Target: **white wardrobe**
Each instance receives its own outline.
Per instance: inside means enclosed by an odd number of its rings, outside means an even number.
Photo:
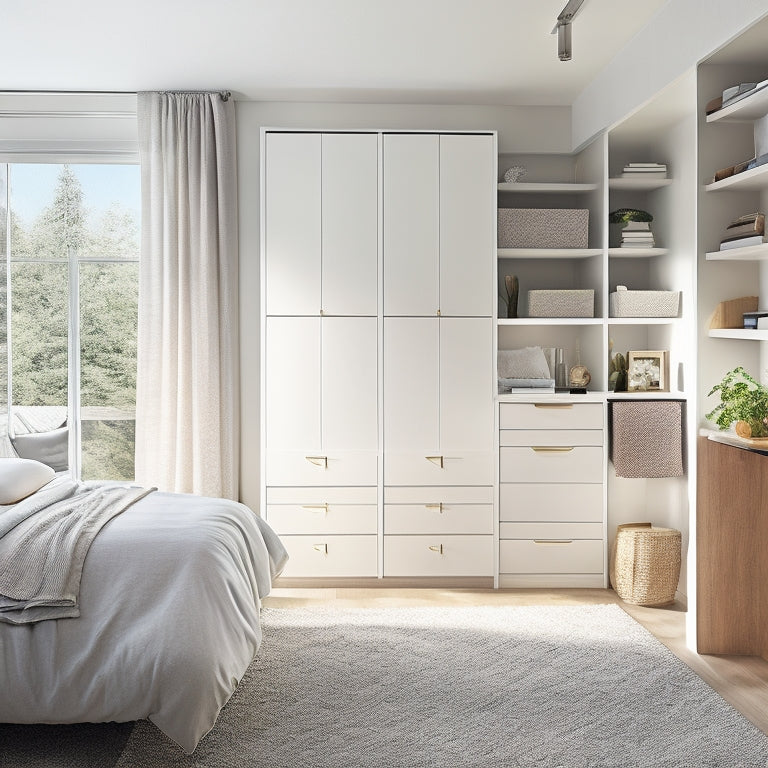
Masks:
[[[291,554],[285,577],[453,577],[491,577],[494,573],[494,286],[496,165],[493,133],[450,134],[390,132],[300,132],[265,130],[262,136],[262,414],[263,508]]]

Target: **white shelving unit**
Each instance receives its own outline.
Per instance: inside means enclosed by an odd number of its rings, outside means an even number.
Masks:
[[[728,261],[732,262],[745,261],[768,261],[768,244],[762,244],[764,245],[750,246],[740,248],[707,252],[706,257],[706,261]]]
[[[652,258],[660,256],[665,256],[669,254],[669,249],[665,248],[639,248],[617,247],[608,249],[608,254],[610,258]]]
[[[647,178],[611,177],[608,182],[610,190],[648,191],[655,190],[673,184],[673,178]]]
[[[521,194],[536,193],[545,193],[549,194],[556,193],[574,194],[595,191],[598,187],[598,183],[555,182],[500,182],[498,185],[499,192],[504,192]]]
[[[500,248],[496,250],[499,259],[519,259],[523,258],[536,259],[583,259],[596,256],[601,256],[604,251],[600,248],[588,248],[584,249],[580,248],[543,248],[539,249],[531,248]]]

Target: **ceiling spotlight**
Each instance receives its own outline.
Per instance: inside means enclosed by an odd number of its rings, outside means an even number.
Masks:
[[[572,37],[571,23],[585,0],[569,0],[562,12],[558,15],[556,24],[552,31],[552,34],[558,33],[558,56],[561,61],[567,61],[571,59],[572,55],[572,50],[571,35]]]

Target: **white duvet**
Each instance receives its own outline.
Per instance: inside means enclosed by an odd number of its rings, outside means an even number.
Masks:
[[[228,700],[259,647],[261,636],[259,617],[260,600],[270,591],[271,581],[285,563],[286,554],[275,534],[246,506],[230,501],[177,494],[151,493],[106,524],[92,544],[84,563],[80,594],[80,617],[54,620],[25,625],[0,624],[0,723],[56,723],[126,721],[148,718],[189,753],[212,727],[221,708]]]

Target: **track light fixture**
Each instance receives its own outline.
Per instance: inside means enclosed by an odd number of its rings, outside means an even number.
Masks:
[[[561,61],[567,61],[571,59],[572,55],[572,30],[571,25],[573,20],[585,0],[570,0],[557,18],[556,24],[552,31],[552,34],[558,33],[558,56]]]

